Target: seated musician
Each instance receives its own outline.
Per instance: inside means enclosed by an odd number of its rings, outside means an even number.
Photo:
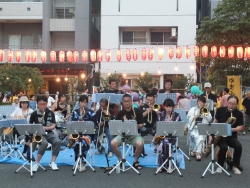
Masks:
[[[84,121],[94,121],[95,123],[95,116],[94,111],[88,108],[87,109],[88,101],[88,96],[86,95],[81,95],[79,98],[79,108],[73,111],[72,118],[71,116],[71,121],[79,121],[77,122]],[[85,159],[86,157],[86,155],[90,147],[91,140],[95,140],[93,139],[93,135],[84,135],[82,139],[82,154]],[[76,139],[76,141],[74,146],[75,160],[75,161],[77,160],[79,153],[79,144]],[[82,171],[86,171],[86,162],[84,161],[82,161],[82,167],[83,165]],[[72,139],[70,136],[69,137],[69,139]]]
[[[10,118],[23,118],[28,120],[29,122],[30,116],[33,111],[29,106],[29,101],[27,97],[26,96],[22,96],[19,101],[20,101],[19,106],[20,107],[16,109],[10,116]],[[29,142],[29,136],[25,136],[25,142],[24,149],[22,153],[22,154],[25,158],[27,157],[26,153],[29,146],[28,140]]]
[[[56,125],[54,113],[48,108],[47,109],[48,98],[44,95],[37,97],[37,105],[38,109],[34,111],[31,115],[30,120],[30,124],[42,124],[45,132],[48,134],[44,135],[43,134],[42,140],[39,144],[39,148],[37,153],[36,162],[39,163],[47,148],[49,142],[52,146],[52,157],[51,162],[49,165],[51,169],[55,171],[58,170],[57,164],[55,162],[60,150],[61,141],[60,140],[57,135],[54,134],[53,129],[54,131]],[[37,171],[39,166],[35,163],[33,166],[33,171]]]
[[[237,138],[237,132],[241,131],[244,123],[243,122],[243,116],[242,112],[237,109],[237,106],[239,101],[237,96],[233,95],[232,95],[227,98],[228,103],[228,107],[222,107],[218,108],[215,117],[214,123],[224,123],[226,122],[232,126],[232,136],[222,137],[221,138],[218,144],[220,148],[218,159],[218,161],[219,165],[223,167],[226,155],[227,149],[228,151],[228,146],[232,148],[234,148],[233,159],[233,165],[232,169],[235,174],[241,174],[240,167],[240,160],[242,153],[242,146],[238,139]],[[231,115],[236,118],[236,121],[234,122],[230,120]],[[219,166],[217,169],[217,173],[222,173],[222,170]]]
[[[66,99],[66,95],[64,93],[60,93],[58,96],[58,102],[53,103],[53,105],[51,107],[51,111],[56,112],[63,114],[64,117],[64,121],[67,121],[68,117],[69,119],[70,113],[70,105],[68,105]]]
[[[187,116],[188,116],[188,122],[189,120],[188,126],[188,130],[190,133],[189,137],[190,143],[191,156],[195,157],[196,155],[196,160],[199,161],[201,160],[201,154],[202,150],[204,147],[204,143],[206,136],[204,135],[199,135],[197,124],[198,123],[209,123],[212,119],[211,113],[210,113],[208,109],[207,108],[207,113],[202,113],[205,108],[204,109],[206,102],[206,98],[203,96],[199,96],[197,99],[197,106],[190,109]]]
[[[177,121],[181,121],[181,118],[179,114],[175,112],[174,113],[174,109],[175,105],[173,100],[171,99],[165,99],[163,103],[164,107],[164,111],[163,111],[160,113],[159,113],[156,121],[163,121],[170,122]],[[158,168],[160,167],[169,156],[169,146],[168,148],[169,138],[167,137],[163,138],[159,136],[155,136],[155,142],[154,142],[155,144],[157,140],[159,140],[157,144],[160,143],[159,147],[158,148],[159,152],[158,159]],[[168,167],[168,173],[171,173],[172,169],[168,166],[169,164],[170,163],[166,163],[165,166],[166,170]],[[174,145],[176,142],[176,137],[174,136],[172,136],[172,142],[170,142]],[[154,126],[152,131],[155,135],[156,131],[156,126]],[[162,172],[163,168],[162,170],[161,168],[159,172]],[[180,155],[182,154],[177,154]]]
[[[140,109],[136,109],[132,108],[132,100],[130,95],[125,93],[122,99],[123,106],[123,110],[119,111],[117,116],[116,120],[135,120],[137,121],[138,129],[141,129],[143,126],[143,117],[142,113]],[[140,135],[137,135],[133,136],[126,136],[125,138],[126,142],[130,142],[132,144],[136,147],[135,154],[134,162],[133,165],[136,169],[141,170],[142,168],[138,161],[139,158],[143,149],[143,139]],[[122,143],[122,137],[121,135],[117,135],[111,142],[111,144],[113,151],[117,157],[119,161],[122,161],[122,156],[119,149],[119,145],[123,144]]]
[[[106,99],[101,99],[100,102],[100,107],[98,111],[97,109],[96,115],[96,119],[98,122],[98,130],[100,131],[96,131],[95,137],[97,142],[97,147],[98,151],[95,153],[98,154],[105,152],[105,149],[101,144],[97,137],[105,133],[108,139],[108,157],[113,157],[113,155],[111,145],[111,141],[113,138],[112,134],[111,136],[110,134],[108,120],[104,122],[104,119],[108,111],[108,115],[107,119],[111,120],[115,119],[114,114],[114,112],[110,107],[107,112],[108,102],[108,100]]]

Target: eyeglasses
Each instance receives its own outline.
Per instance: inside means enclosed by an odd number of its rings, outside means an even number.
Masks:
[[[238,104],[229,102],[228,105],[235,106]]]
[[[21,104],[23,103],[24,104],[28,104],[30,102],[26,101],[22,101]]]
[[[48,104],[46,103],[38,103],[38,105],[44,106]]]

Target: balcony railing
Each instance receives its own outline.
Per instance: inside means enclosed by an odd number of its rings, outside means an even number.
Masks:
[[[67,0],[63,1],[53,0],[53,13],[52,18],[55,19],[74,19],[75,17],[75,1],[73,0],[69,1]]]

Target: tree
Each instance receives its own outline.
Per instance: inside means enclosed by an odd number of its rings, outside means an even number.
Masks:
[[[210,19],[206,18],[202,21],[197,33],[196,40],[198,45],[208,45],[209,48],[214,45],[218,47],[223,46],[227,47],[232,46],[236,47],[240,46],[244,47],[250,43],[250,4],[248,0],[222,0],[218,5],[216,9],[214,9],[214,16]],[[250,59],[239,59],[236,57],[232,59],[226,58],[201,58],[201,63],[208,66],[207,75],[208,75],[207,79],[211,82],[213,86],[222,85],[226,85],[227,80],[226,75],[242,75],[242,79],[243,85],[250,85],[250,77],[249,73],[250,67]]]
[[[143,87],[145,87],[145,86],[149,88],[147,89],[152,89],[152,88],[157,86],[159,82],[159,79],[158,78],[154,78],[152,75],[147,72],[143,75],[141,75],[137,78],[134,78],[133,81],[135,90],[136,89]]]
[[[114,73],[115,74],[110,74],[109,76],[105,78],[101,77],[100,79],[100,83],[101,83],[100,89],[105,89],[109,88],[109,80],[113,79],[116,80],[118,87],[121,86],[125,85],[125,80],[122,74],[118,74]]]
[[[172,88],[175,89],[190,89],[191,86],[196,85],[196,81],[193,77],[193,75],[189,74],[186,75],[188,76],[182,75],[176,75],[172,77],[173,84]]]
[[[21,91],[25,91],[27,92],[28,90],[33,88],[35,94],[38,94],[39,90],[43,83],[43,78],[41,73],[39,69],[18,65],[14,65],[10,63],[6,63],[1,66],[0,67],[0,91],[4,92],[9,91],[13,93],[18,93]]]

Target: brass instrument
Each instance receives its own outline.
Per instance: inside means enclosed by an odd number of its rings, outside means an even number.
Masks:
[[[33,135],[32,142],[32,150],[33,152],[36,148],[38,143],[41,143],[42,141],[43,136],[41,135]],[[40,123],[44,126],[45,121],[44,123],[45,112],[43,112],[43,115],[40,121]]]
[[[38,143],[42,142],[42,140],[43,136],[41,135],[33,135],[32,142],[34,142]]]
[[[205,115],[203,116],[208,116],[210,112],[208,109],[209,108],[203,107],[200,109],[200,114]]]
[[[72,148],[73,144],[78,140],[79,136],[79,134],[70,134],[69,137],[69,143],[67,145],[68,148]]]
[[[86,113],[85,109],[83,109],[82,117],[78,119],[80,120],[78,121],[83,121],[84,119],[84,117]]]
[[[233,116],[232,111],[234,110],[230,109],[231,116],[229,117],[225,123],[230,124],[231,124],[231,126],[235,124],[233,123],[235,123],[237,119],[234,117]]]
[[[102,119],[105,121],[109,121],[110,120],[109,111],[109,102],[110,104],[109,100],[110,102],[110,97],[108,97],[108,103],[107,107],[106,114],[102,116]]]
[[[152,110],[156,112],[160,110],[161,106],[158,104],[156,103],[152,105]],[[151,125],[152,121],[152,111],[150,114],[148,111],[148,118],[147,120]],[[150,104],[149,105],[150,107]]]
[[[134,115],[132,119],[128,119],[125,114],[123,117],[123,120],[135,120],[136,118],[136,114],[134,108],[132,106],[132,108]]]

